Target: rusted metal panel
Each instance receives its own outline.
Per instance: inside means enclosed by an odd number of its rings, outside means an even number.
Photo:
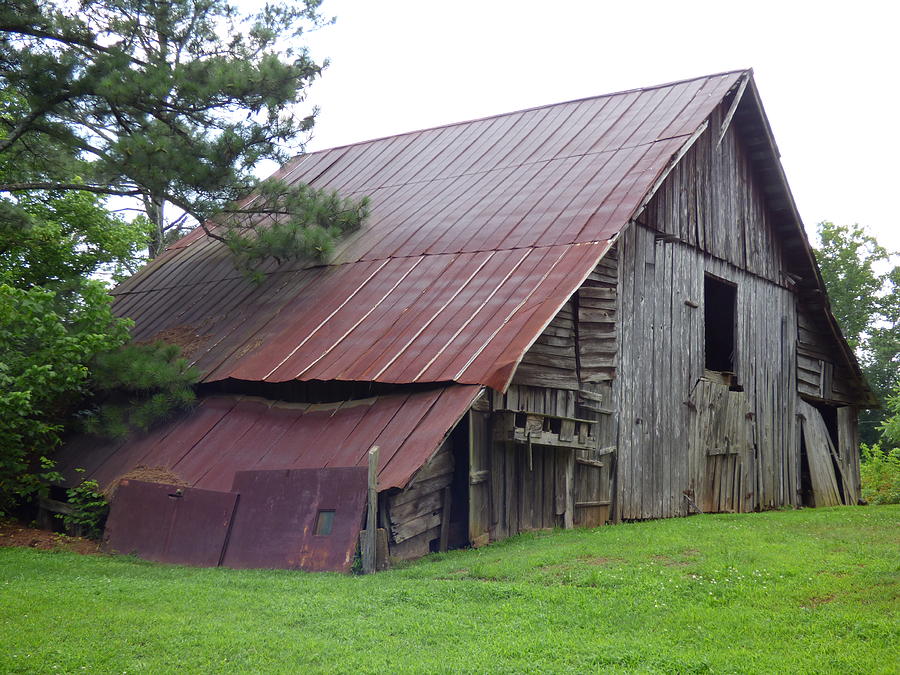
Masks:
[[[95,478],[104,488],[139,466],[167,468],[191,486],[213,490],[229,490],[236,471],[274,469],[328,468],[366,465],[366,453],[373,444],[381,447],[380,489],[405,486],[411,476],[431,456],[480,391],[480,386],[452,385],[419,392],[397,394],[326,404],[289,404],[255,398],[218,396],[202,399],[193,411],[144,435],[121,441],[104,442],[84,437],[63,447],[56,459],[67,475],[75,475],[75,467],[88,469],[79,478]]]
[[[192,333],[192,359],[209,382],[231,378],[269,381],[337,379],[399,383],[453,381],[504,388],[521,349],[537,336],[515,334],[493,319],[510,318],[525,309],[529,316],[514,321],[529,330],[549,319],[544,310],[560,306],[579,283],[583,268],[600,259],[610,238],[622,229],[666,165],[745,73],[741,71],[539,108],[319,152],[293,160],[278,173],[286,180],[371,197],[372,213],[365,227],[339,245],[335,260],[324,267],[298,263],[283,265],[257,287],[242,279],[221,243],[193,233],[117,290],[116,310],[136,318],[135,337],[143,339]],[[549,265],[572,283],[546,283]]]
[[[123,480],[119,486],[111,505],[104,536],[104,549],[109,552],[137,555],[142,558],[159,562],[200,566],[215,566],[219,564],[235,509],[238,494],[130,480]]]
[[[236,472],[232,491],[240,493],[240,505],[235,515],[222,565],[235,568],[282,568],[312,571],[349,571],[361,528],[366,501],[367,471],[363,466],[346,468],[249,471]],[[317,519],[324,510],[332,512],[329,534],[316,534]]]

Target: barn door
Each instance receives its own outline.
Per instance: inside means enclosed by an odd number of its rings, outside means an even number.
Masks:
[[[595,450],[578,449],[574,451],[574,525],[582,527],[593,527],[605,524],[609,518],[610,498],[610,462],[613,457],[612,453]]]
[[[490,517],[490,491],[491,485],[490,458],[489,413],[471,410],[468,417],[469,423],[469,541],[474,548],[489,543]]]
[[[690,440],[691,461],[695,462],[700,474],[697,478],[698,502],[703,512],[739,512],[752,510],[754,503],[753,465],[754,431],[747,395],[741,391],[730,391],[726,384],[701,378],[695,387],[691,399],[693,410]]]
[[[830,432],[819,410],[801,399],[798,403],[798,410],[801,416],[804,452],[809,475],[813,507],[841,505],[842,501],[842,488],[834,468],[841,466]]]

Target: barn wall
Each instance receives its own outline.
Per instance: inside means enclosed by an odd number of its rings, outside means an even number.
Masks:
[[[795,503],[799,473],[799,435],[795,411],[796,400],[794,336],[796,332],[795,298],[789,290],[722,261],[716,260],[682,242],[663,240],[651,229],[636,225],[620,240],[622,309],[620,359],[621,376],[614,383],[619,415],[617,492],[618,516],[626,519],[653,518],[686,515],[691,507],[683,492],[698,500],[709,488],[713,464],[702,444],[690,438],[695,387],[705,372],[704,341],[704,273],[709,273],[737,285],[736,375],[752,413],[756,451],[743,459],[742,474],[748,478],[741,483],[743,510]]]
[[[701,135],[664,182],[640,219],[654,228],[718,259],[779,284],[784,284],[783,248],[765,206],[765,197],[759,182],[754,180],[749,156],[742,146],[736,126],[732,124],[717,147],[718,133],[725,111],[721,106],[710,117],[708,130]]]
[[[798,391],[808,397],[844,404],[849,404],[859,400],[859,395],[855,390],[857,379],[842,361],[834,356],[834,338],[829,327],[825,322],[820,305],[798,302],[798,360],[797,379]]]
[[[704,373],[704,274],[710,274],[737,285],[736,377],[750,411],[753,450],[742,454],[734,483],[736,508],[744,510],[796,503],[799,484],[799,429],[796,416],[798,320],[793,283],[783,274],[782,247],[765,207],[765,199],[733,125],[716,148],[722,109],[712,115],[709,127],[670,174],[639,220],[620,240],[620,376],[613,384],[619,419],[617,492],[619,518],[652,518],[687,514],[692,507],[684,491],[696,502],[708,498],[719,457],[711,459],[700,438],[691,437],[695,388]]]
[[[616,418],[612,411],[600,407],[602,403],[609,406],[609,396],[595,391],[611,391],[611,383],[605,381],[578,392],[561,389],[512,384],[506,393],[494,392],[492,398],[493,441],[489,450],[491,519],[486,526],[493,541],[524,531],[541,528],[603,525],[609,518],[611,498],[611,472],[615,459]],[[531,442],[524,441],[522,425],[530,431]]]

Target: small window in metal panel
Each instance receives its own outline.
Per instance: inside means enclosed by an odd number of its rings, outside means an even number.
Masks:
[[[330,535],[332,532],[335,510],[318,510],[314,534],[317,535]]]

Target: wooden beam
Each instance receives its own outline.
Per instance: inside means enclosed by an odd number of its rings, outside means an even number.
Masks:
[[[574,460],[578,464],[589,466],[597,468],[603,468],[606,464],[603,462],[586,458],[578,457]]]
[[[440,552],[445,552],[448,548],[450,525],[450,513],[452,502],[452,494],[451,487],[449,486],[443,490],[443,499],[441,519],[440,544],[439,548]]]
[[[634,222],[644,210],[670,173],[679,162],[708,127],[709,122],[707,118],[685,142],[680,149],[670,161],[647,192],[638,207],[631,216],[630,220]]]
[[[727,132],[733,117],[742,98],[749,81],[749,74],[745,74],[741,79],[738,89],[723,121],[715,148],[718,150]]]
[[[574,471],[575,465],[575,450],[571,450],[567,453],[565,469],[565,509],[563,519],[565,529],[572,529],[574,525],[575,489]]]
[[[362,552],[363,573],[368,574],[375,572],[376,565],[377,507],[377,471],[379,450],[378,446],[372,446],[368,454],[368,494],[367,529]]]

